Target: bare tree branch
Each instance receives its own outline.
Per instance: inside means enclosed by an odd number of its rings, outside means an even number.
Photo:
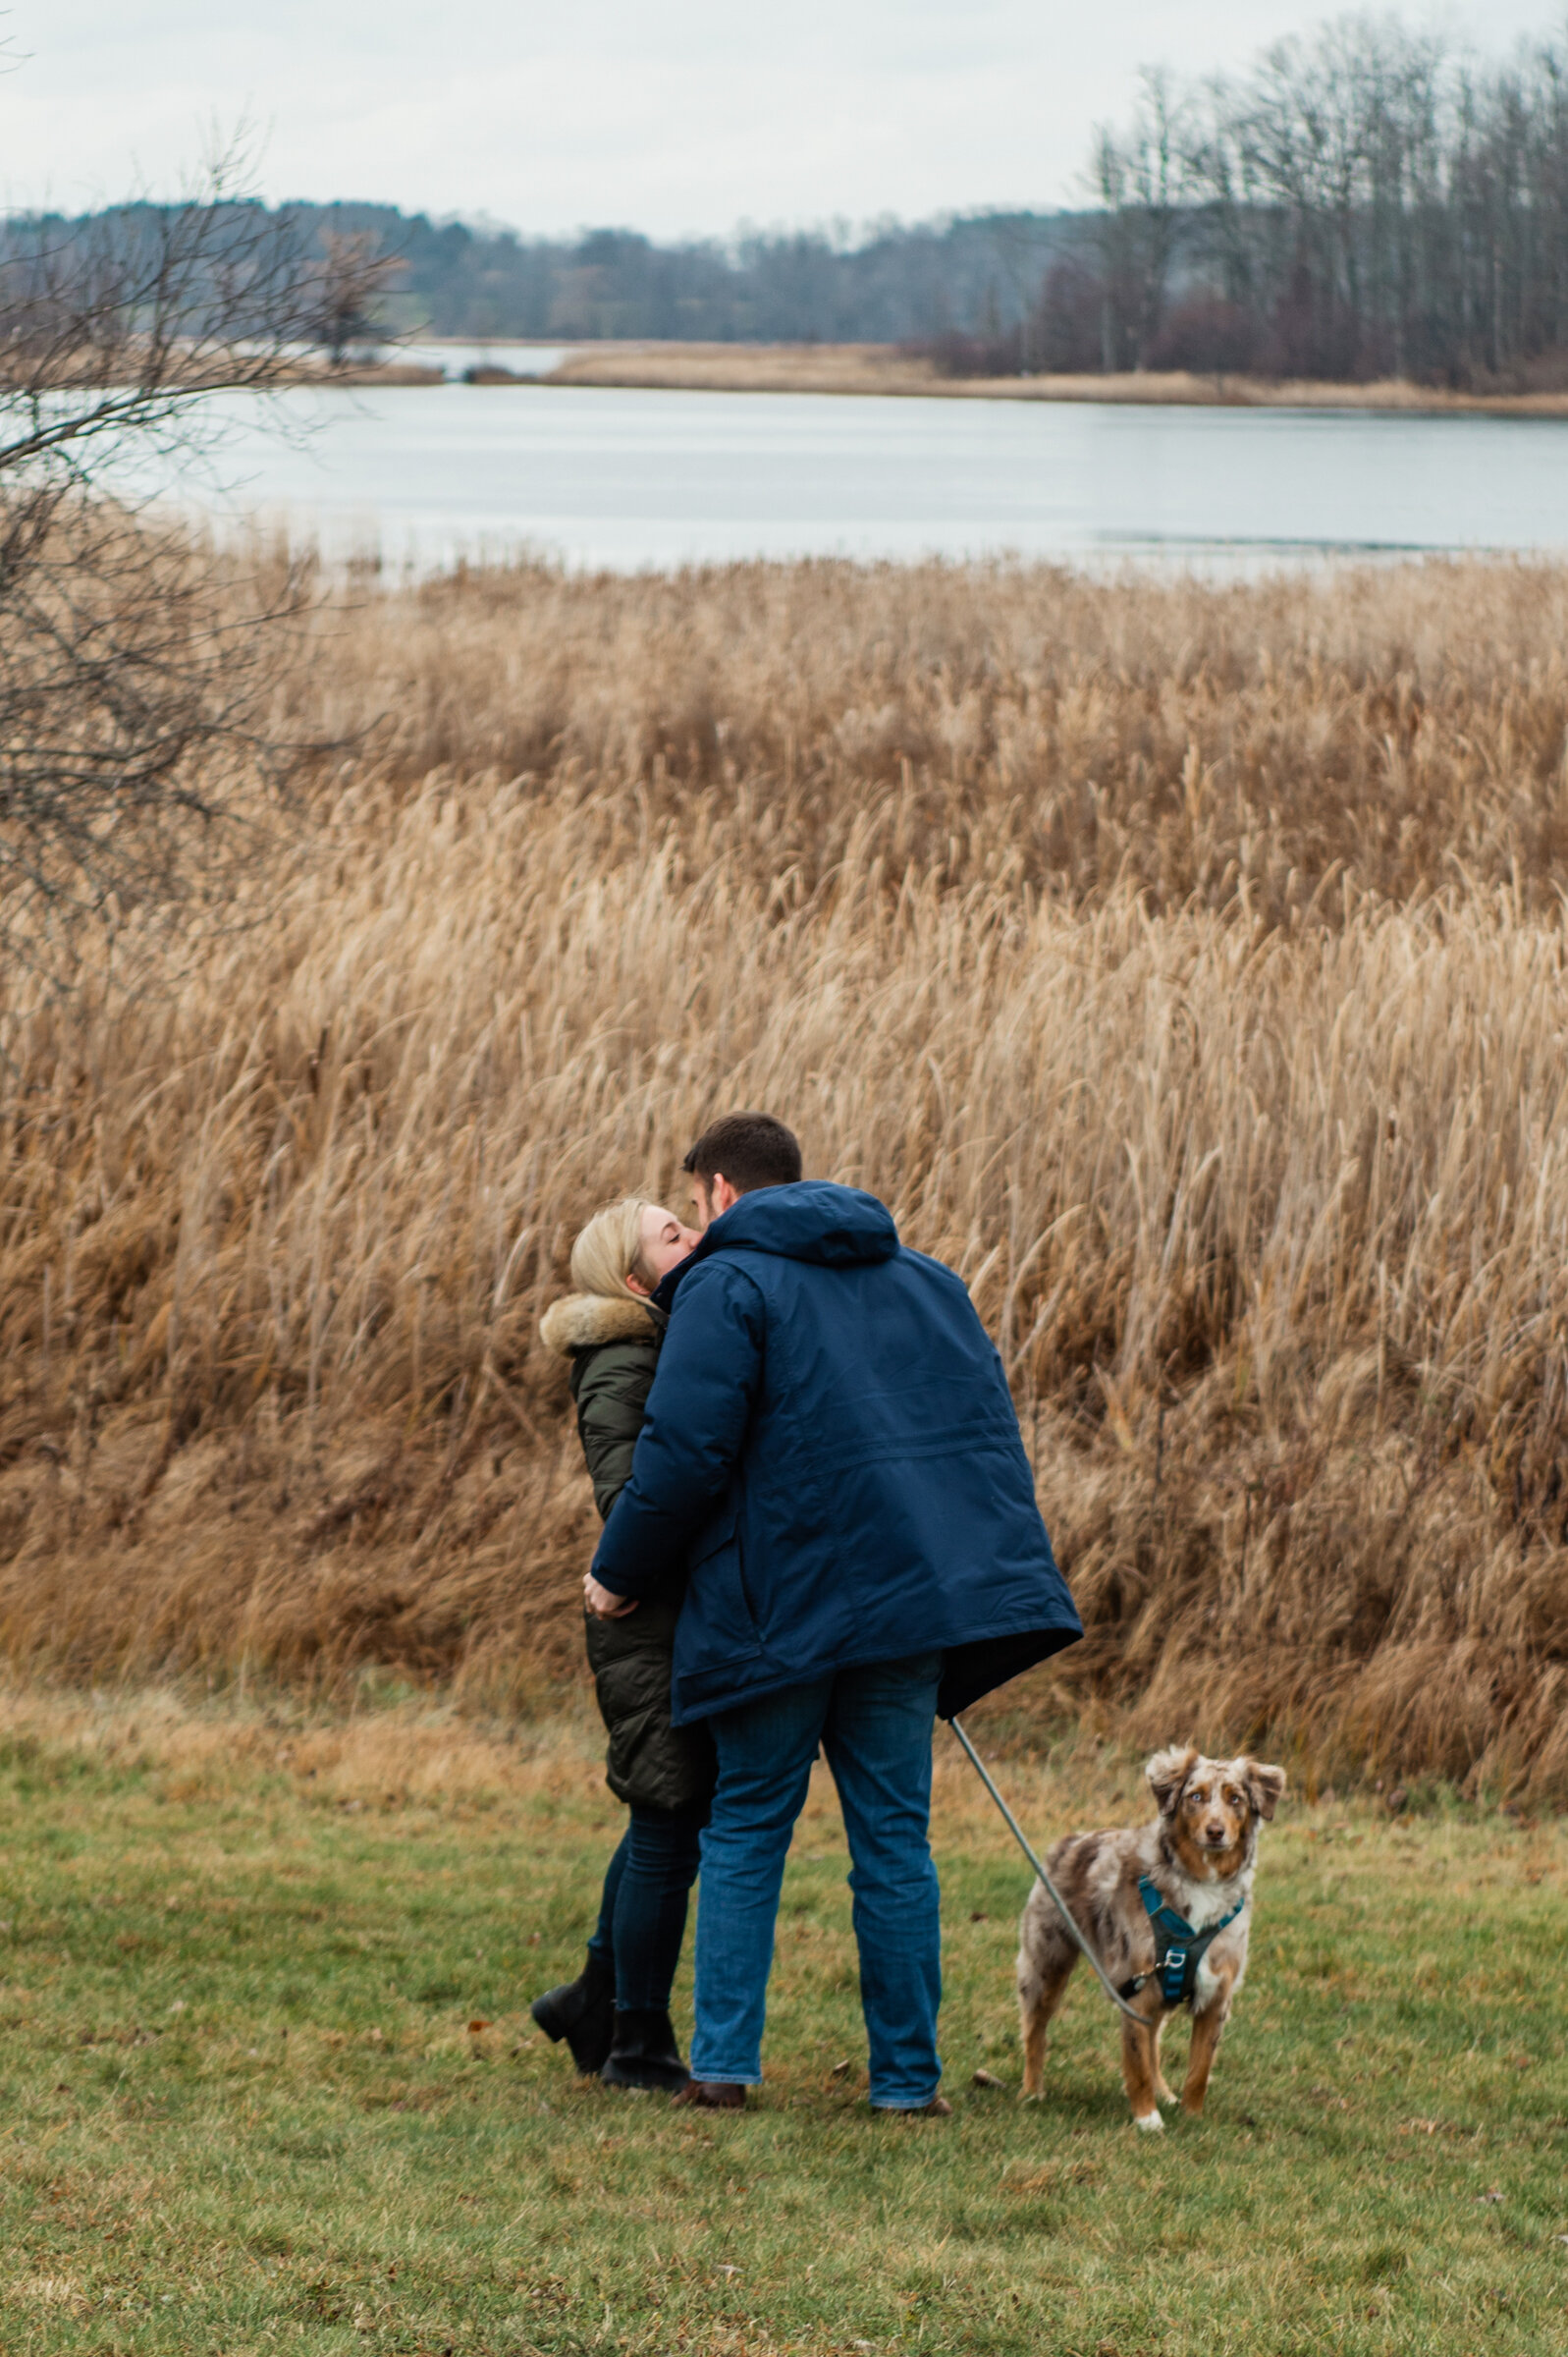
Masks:
[[[203,442],[208,397],[221,388],[264,393],[292,381],[309,351],[365,330],[389,267],[363,241],[338,241],[317,252],[289,214],[272,215],[243,192],[233,152],[180,205],[131,205],[84,222],[14,221],[0,225],[0,937],[9,952],[68,974],[88,929],[113,935],[234,894],[240,859],[287,773],[288,749],[271,740],[266,716],[280,631],[310,596],[310,569],[280,558],[222,561],[189,534],[114,495],[139,451],[178,454]]]

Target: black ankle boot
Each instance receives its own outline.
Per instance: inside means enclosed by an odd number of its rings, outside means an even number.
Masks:
[[[614,2018],[614,2043],[601,2074],[606,2084],[676,2092],[687,2083],[689,2074],[679,2055],[668,2010],[622,2010],[617,2007]]]
[[[566,2039],[579,2073],[590,2076],[600,2071],[611,2052],[616,2021],[613,1971],[590,1950],[583,1970],[574,1982],[558,1986],[535,2000],[530,2008],[531,2017],[553,2043]]]

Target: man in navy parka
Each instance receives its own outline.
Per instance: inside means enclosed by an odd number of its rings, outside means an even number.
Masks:
[[[838,1786],[854,1866],[850,1877],[875,2107],[892,2110],[943,2110],[935,2025],[940,1997],[940,1896],[928,1842],[932,1725],[1081,1635],[1081,1623],[1052,1555],[1001,1363],[958,1277],[901,1244],[888,1209],[860,1189],[801,1180],[798,1144],[772,1117],[746,1113],[715,1124],[685,1158],[706,1233],[653,1297],[670,1319],[630,1476],[607,1522],[588,1585],[591,1606],[622,1610],[685,1562],[689,1578],[676,1641],[673,1719],[710,1722],[720,1764],[712,1819],[702,1837],[691,2085],[681,2101],[728,2109],[760,2077],[760,2042],[784,1861],[820,1742]]]

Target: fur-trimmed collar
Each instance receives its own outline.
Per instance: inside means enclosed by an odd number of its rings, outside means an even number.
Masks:
[[[541,1322],[540,1335],[547,1348],[562,1356],[621,1340],[653,1341],[661,1321],[649,1306],[635,1299],[577,1294],[570,1294],[550,1305]]]

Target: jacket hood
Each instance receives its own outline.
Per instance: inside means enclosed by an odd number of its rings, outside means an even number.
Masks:
[[[547,1349],[568,1358],[575,1352],[621,1340],[651,1341],[663,1322],[649,1305],[634,1299],[571,1293],[551,1305],[541,1321],[540,1335]]]
[[[805,1181],[757,1189],[744,1195],[707,1229],[692,1253],[667,1276],[652,1297],[658,1306],[668,1312],[681,1279],[702,1260],[724,1249],[754,1251],[827,1267],[843,1267],[891,1260],[900,1249],[895,1223],[885,1205],[868,1192],[825,1181]]]

